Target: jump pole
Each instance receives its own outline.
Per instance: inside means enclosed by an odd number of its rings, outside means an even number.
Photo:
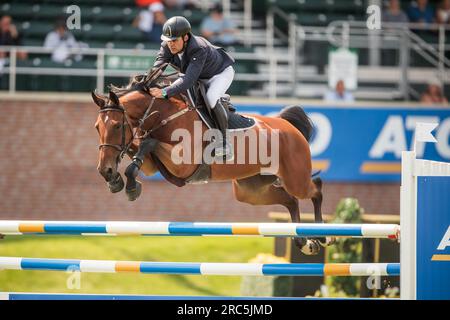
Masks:
[[[326,236],[368,238],[389,238],[394,239],[398,238],[400,231],[400,226],[396,224],[333,224],[311,223],[226,223],[190,222],[140,222],[118,221],[23,221],[0,220],[0,234],[7,235],[68,235],[95,236],[108,235],[112,236],[129,235],[158,236],[255,236],[278,237],[322,237]]]
[[[104,273],[133,272],[151,274],[206,275],[241,276],[247,275],[260,276],[342,276],[399,275],[400,271],[400,264],[396,263],[338,263],[334,264],[312,263],[263,264],[255,263],[203,263],[181,262],[153,262],[131,261],[85,260],[52,259],[11,257],[0,257],[0,269],[9,270],[31,270],[89,272]]]

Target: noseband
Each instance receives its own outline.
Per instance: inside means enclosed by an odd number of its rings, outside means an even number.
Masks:
[[[99,113],[103,113],[111,111],[120,112],[121,112],[123,116],[122,119],[122,131],[121,144],[112,144],[106,143],[98,145],[100,150],[103,147],[110,147],[114,148],[120,152],[120,153],[117,158],[117,163],[119,163],[124,156],[128,151],[134,139],[134,136],[132,128],[129,122],[124,109],[122,108],[116,107],[118,108],[106,108],[99,110]],[[125,127],[129,127],[131,131],[132,135],[131,139],[127,144],[126,141],[126,134]]]

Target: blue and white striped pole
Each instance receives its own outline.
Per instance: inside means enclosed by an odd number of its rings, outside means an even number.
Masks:
[[[388,238],[397,239],[400,231],[399,225],[393,224],[335,224],[301,223],[237,223],[179,222],[128,222],[124,221],[108,222],[76,221],[15,221],[1,220],[0,225],[0,234],[9,235],[39,234],[54,235],[142,235],[165,236],[242,236],[246,235],[276,237],[321,237],[326,236],[372,238]]]
[[[181,262],[152,262],[130,261],[86,260],[58,259],[25,258],[17,257],[0,257],[0,269],[9,270],[34,270],[96,272],[103,273],[132,272],[152,274],[175,274],[198,275],[217,275],[242,276],[246,275],[263,276],[338,276],[400,275],[400,263],[344,263],[340,264],[306,263],[267,264],[253,263],[203,263]]]

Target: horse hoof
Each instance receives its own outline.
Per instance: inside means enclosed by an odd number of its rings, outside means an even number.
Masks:
[[[129,201],[135,201],[140,195],[142,190],[142,186],[140,182],[138,181],[136,181],[136,187],[130,190],[128,189],[126,189],[126,193]]]
[[[326,237],[325,239],[325,243],[320,242],[323,247],[330,246],[335,244],[337,240],[336,237]]]
[[[116,193],[121,191],[124,187],[124,182],[120,174],[117,174],[117,177],[110,182],[107,183],[108,186],[111,193]]]
[[[323,247],[331,246],[332,245],[336,243],[336,237],[327,236],[329,237],[312,238],[315,240]]]
[[[306,244],[301,247],[301,252],[306,255],[317,255],[320,251],[320,246],[321,248],[319,241],[314,239],[307,239],[306,242]]]

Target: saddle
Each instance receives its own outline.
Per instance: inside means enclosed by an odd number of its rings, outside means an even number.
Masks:
[[[196,107],[196,110],[204,123],[210,128],[218,128],[217,124],[214,117],[213,118],[212,107],[208,103],[206,97],[206,87],[203,81],[198,81],[194,87],[189,90],[188,94],[191,98],[192,102]],[[228,131],[246,130],[254,126],[256,121],[252,118],[249,118],[239,114],[231,103],[230,100],[230,96],[227,94],[220,98],[223,105],[227,111],[228,115]]]

